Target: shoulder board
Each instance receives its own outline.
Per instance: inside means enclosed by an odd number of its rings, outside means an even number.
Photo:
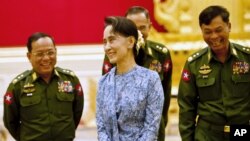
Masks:
[[[165,45],[164,47],[164,45],[153,41],[147,40],[147,45],[148,47],[153,49],[161,53],[165,54],[169,52],[169,51]]]
[[[31,70],[26,70],[26,71],[16,76],[12,81],[13,84],[15,84],[26,77],[27,76],[31,73]]]
[[[208,47],[205,48],[200,50],[194,53],[190,56],[188,57],[187,61],[190,62],[191,62],[197,59],[208,51]]]
[[[62,72],[61,73],[69,75],[74,77],[75,75],[75,74],[72,70],[60,68],[61,67],[57,67],[55,68],[58,72]]]
[[[249,47],[245,47],[241,45],[237,44],[234,43],[233,46],[237,49],[245,53],[250,54],[250,48]]]

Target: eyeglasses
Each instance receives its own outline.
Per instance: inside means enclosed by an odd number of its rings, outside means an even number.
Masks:
[[[42,58],[46,55],[50,57],[54,57],[56,53],[55,51],[51,50],[44,52],[36,52],[30,53],[33,55],[38,58]]]

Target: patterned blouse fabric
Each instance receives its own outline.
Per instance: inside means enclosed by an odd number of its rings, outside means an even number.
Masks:
[[[98,140],[101,141],[156,141],[163,107],[164,97],[163,91],[160,79],[157,73],[148,69],[139,66],[135,66],[132,70],[125,74],[119,75],[115,75],[116,67],[112,68],[112,70],[101,78],[99,82],[99,86],[97,94],[97,111],[96,115],[98,135]]]

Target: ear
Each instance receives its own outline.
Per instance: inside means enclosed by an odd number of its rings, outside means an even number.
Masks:
[[[228,23],[229,32],[231,32],[231,22]]]
[[[29,52],[27,52],[26,55],[29,61],[31,62],[31,53]]]
[[[133,48],[136,40],[135,39],[133,36],[129,36],[131,37],[128,37],[128,41],[129,45],[128,48]]]

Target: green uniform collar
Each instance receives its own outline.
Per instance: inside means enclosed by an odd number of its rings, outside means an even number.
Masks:
[[[32,82],[36,81],[39,77],[39,76],[33,69],[32,72],[32,76],[31,74],[32,78]],[[57,77],[61,78],[61,77],[57,70],[55,68],[54,70],[54,74],[53,73],[52,76],[53,78],[53,75],[59,76]]]
[[[234,45],[231,43],[229,43],[229,55],[227,59],[230,58],[231,55],[239,59],[239,57],[236,50]],[[212,60],[213,57],[216,61],[217,60],[216,57],[212,51],[210,47],[208,47],[208,55],[207,53],[208,63]]]

